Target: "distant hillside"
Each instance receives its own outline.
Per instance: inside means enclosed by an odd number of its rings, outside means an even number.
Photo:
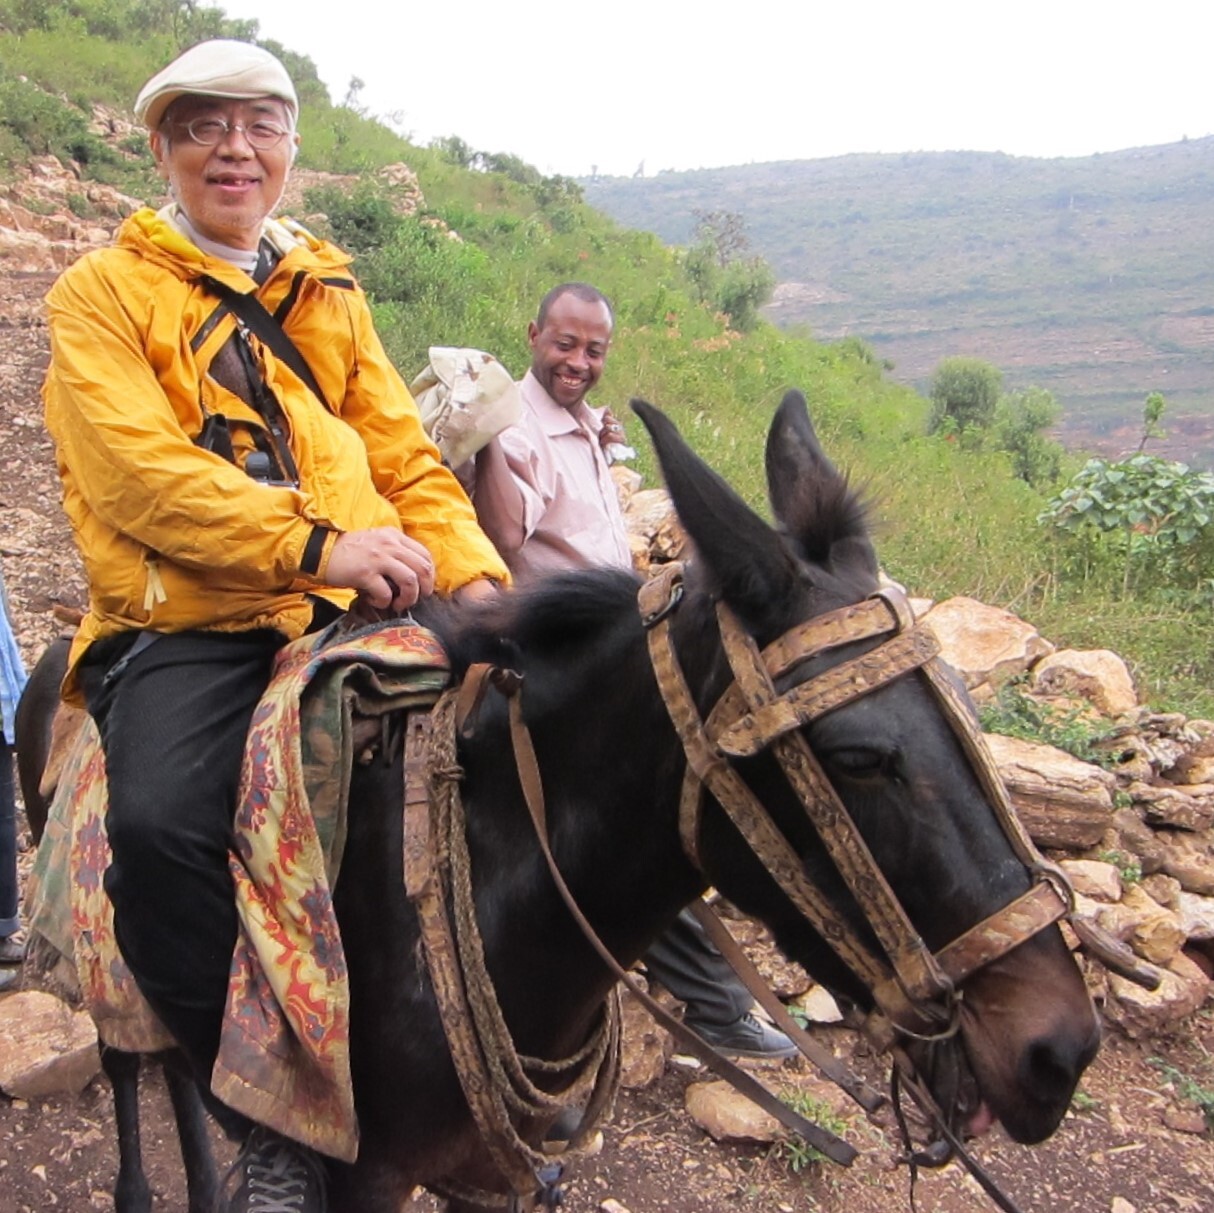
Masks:
[[[673,173],[642,179],[606,178],[584,181],[587,201],[628,226],[647,228],[669,243],[688,244],[699,212],[727,210],[742,214],[753,246],[773,265],[781,284],[768,315],[782,326],[807,325],[819,339],[858,335],[894,365],[893,377],[922,388],[942,356],[975,355],[1002,367],[1009,388],[1036,384],[1052,391],[1063,405],[1063,436],[1067,443],[1118,454],[1136,440],[1144,395],[1158,389],[1168,398],[1166,453],[1214,468],[1214,136],[1180,143],[1072,159],[1034,159],[973,152],[866,155]]]

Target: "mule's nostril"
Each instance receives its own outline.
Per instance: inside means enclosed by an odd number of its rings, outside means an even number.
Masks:
[[[1089,1042],[1068,1042],[1053,1038],[1046,1038],[1036,1042],[1026,1050],[1023,1061],[1025,1085],[1040,1101],[1068,1100],[1081,1073],[1091,1059],[1095,1049]]]

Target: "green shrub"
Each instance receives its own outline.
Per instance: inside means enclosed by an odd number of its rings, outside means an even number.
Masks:
[[[327,217],[333,240],[350,253],[361,253],[380,248],[391,242],[405,221],[394,209],[391,194],[388,188],[376,180],[360,181],[351,191],[332,185],[319,186],[306,191],[304,197],[306,207],[311,211],[320,211]]]
[[[837,1136],[846,1131],[849,1125],[827,1102],[806,1092],[797,1090],[781,1095],[782,1101],[812,1123]],[[790,1135],[778,1143],[777,1150],[779,1155],[793,1172],[798,1174],[817,1163],[827,1161],[827,1157],[799,1136]]]
[[[1035,699],[1026,693],[1023,678],[1010,680],[1000,688],[993,699],[979,708],[979,719],[985,731],[1050,745],[1086,762],[1111,765],[1110,755],[1098,745],[1110,736],[1109,729],[1093,722],[1081,708],[1059,708]]]
[[[948,357],[938,364],[932,378],[930,396],[933,405],[928,432],[935,433],[949,420],[959,433],[972,426],[981,433],[989,428],[993,420],[1001,389],[1002,373],[994,366],[977,358],[965,357]]]
[[[1199,601],[1208,601],[1210,579],[1214,578],[1214,474],[1192,471],[1184,464],[1141,453],[1122,461],[1092,458],[1040,514],[1038,521],[1071,543],[1085,577],[1102,563],[1120,566],[1120,595],[1127,598],[1134,589],[1187,590]]]
[[[68,147],[85,146],[91,137],[83,113],[32,84],[23,80],[7,79],[0,81],[0,124],[25,151],[26,155],[63,155]]]
[[[491,307],[496,283],[488,256],[476,246],[451,237],[443,230],[413,218],[402,221],[389,242],[360,258],[357,264],[360,281],[382,310],[385,328],[385,346],[408,379],[426,362],[429,345],[473,346],[493,350],[493,345],[482,344],[484,312]]]

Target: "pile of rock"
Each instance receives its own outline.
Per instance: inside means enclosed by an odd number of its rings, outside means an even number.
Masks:
[[[1091,724],[1101,762],[1086,762],[1052,746],[991,734],[988,738],[1018,813],[1035,841],[1069,873],[1076,890],[1078,915],[1107,930],[1158,971],[1161,985],[1153,993],[1091,964],[1086,968],[1095,995],[1103,1004],[1106,1018],[1135,1038],[1171,1029],[1210,997],[1214,970],[1214,722],[1149,711],[1139,704],[1130,674],[1121,658],[1109,651],[1058,650],[1022,619],[970,599],[957,598],[935,605],[924,603],[922,617],[939,637],[944,658],[959,672],[976,702],[989,701],[1010,678],[1024,678],[1024,695]]]
[[[0,188],[0,261],[7,272],[34,273],[62,270],[90,248],[106,245],[121,218],[137,209],[140,202],[103,183],[82,181],[53,155],[34,158],[16,180]]]
[[[1124,661],[1108,650],[1058,650],[1030,624],[1008,612],[963,596],[938,603],[913,599],[915,612],[939,638],[943,658],[958,672],[975,703],[987,703],[1014,679],[1025,697],[1066,718],[1082,720],[1100,750],[1099,761],[1084,761],[1057,747],[992,733],[987,737],[1016,810],[1037,845],[1068,872],[1077,893],[1077,913],[1116,937],[1158,972],[1160,986],[1152,992],[1084,960],[1088,981],[1108,1020],[1136,1038],[1171,1029],[1212,995],[1214,967],[1214,723],[1143,709]],[[682,555],[687,543],[664,491],[639,489],[640,477],[628,469],[615,469],[636,563],[641,572]],[[781,995],[799,1000],[808,995],[807,984],[784,976]]]

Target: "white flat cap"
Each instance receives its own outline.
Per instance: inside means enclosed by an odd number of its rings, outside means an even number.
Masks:
[[[282,100],[289,109],[293,124],[298,115],[298,101],[293,84],[284,66],[273,54],[253,44],[235,40],[217,39],[203,42],[186,51],[154,76],[144,85],[135,102],[135,115],[150,131],[157,128],[168,106],[181,95],[195,94],[243,100],[270,96]]]

